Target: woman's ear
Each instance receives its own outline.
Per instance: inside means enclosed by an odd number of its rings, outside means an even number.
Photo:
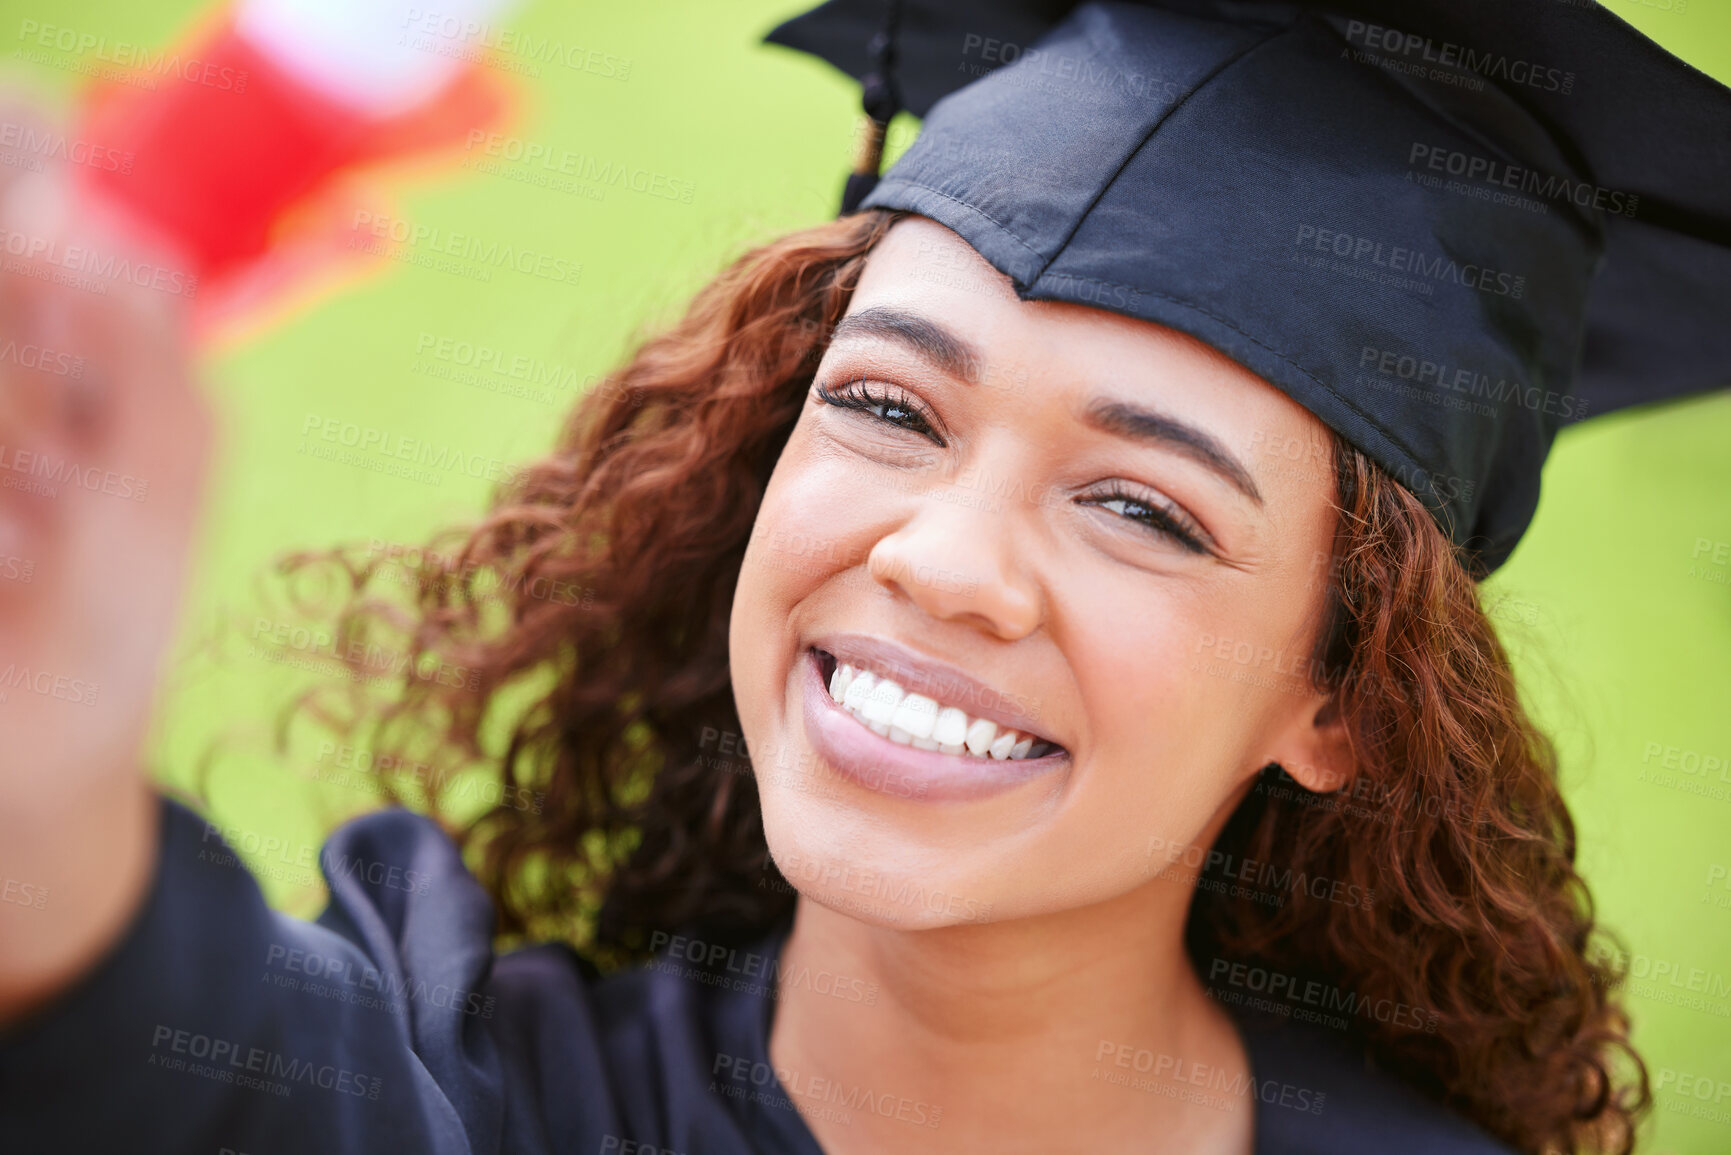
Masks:
[[[1335,693],[1318,693],[1293,712],[1285,730],[1260,764],[1275,762],[1302,787],[1314,793],[1331,793],[1347,787],[1357,772],[1348,729],[1339,709]]]

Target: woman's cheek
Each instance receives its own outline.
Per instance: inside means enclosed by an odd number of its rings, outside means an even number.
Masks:
[[[730,666],[737,712],[752,759],[762,778],[764,761],[787,755],[792,717],[777,720],[777,704],[787,697],[789,663],[801,660],[796,645],[800,625],[799,606],[830,575],[838,551],[833,535],[822,530],[822,519],[814,516],[811,502],[799,498],[810,489],[797,433],[778,462],[754,521],[735,591],[729,629]],[[781,714],[793,706],[785,702]]]
[[[762,564],[781,575],[778,584],[790,597],[803,597],[829,579],[865,565],[876,540],[893,528],[897,491],[894,482],[856,457],[832,452],[814,453],[809,442],[796,440],[783,455],[761,508],[753,537],[754,548],[760,548]]]
[[[1085,797],[1077,800],[1088,817],[1077,826],[1121,852],[1132,843],[1144,861],[1166,846],[1187,844],[1234,790],[1234,744],[1225,732],[1239,729],[1238,715],[1244,706],[1230,683],[1221,683],[1192,669],[1186,629],[1172,607],[1151,602],[1138,623],[1114,617],[1120,628],[1090,639],[1085,650],[1096,658],[1072,651],[1072,669],[1088,672],[1078,691],[1088,705],[1090,744],[1078,787]]]

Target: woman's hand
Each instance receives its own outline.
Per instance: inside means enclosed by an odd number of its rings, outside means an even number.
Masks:
[[[174,631],[211,439],[211,419],[190,368],[186,337],[190,285],[173,270],[174,259],[139,247],[93,205],[79,203],[58,149],[14,150],[0,169],[0,1023],[54,995],[95,962],[123,931],[148,886],[155,853],[156,801],[139,767],[159,670]],[[58,139],[61,133],[15,101],[0,105],[0,117],[23,128],[10,136],[27,144]]]

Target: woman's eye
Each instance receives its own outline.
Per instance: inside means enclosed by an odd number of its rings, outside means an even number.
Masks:
[[[1174,541],[1189,552],[1206,554],[1207,548],[1202,539],[1204,535],[1184,512],[1120,491],[1116,491],[1084,500],[1083,504],[1095,505],[1145,526],[1150,530]]]
[[[904,391],[892,386],[884,386],[861,379],[847,383],[838,390],[831,390],[826,384],[818,384],[815,393],[820,402],[841,408],[864,412],[886,423],[929,438],[941,447],[945,443],[922,407]]]

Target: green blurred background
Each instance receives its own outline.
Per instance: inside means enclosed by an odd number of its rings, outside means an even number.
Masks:
[[[747,245],[831,216],[854,131],[858,90],[820,64],[756,41],[798,5],[787,0],[654,0],[629,6],[542,2],[503,17],[502,25],[630,62],[592,72],[501,57],[493,71],[518,98],[512,136],[657,173],[694,190],[688,204],[610,186],[601,197],[447,165],[375,170],[357,195],[368,210],[582,264],[577,284],[556,284],[501,268],[487,282],[398,261],[377,262],[211,352],[204,364],[223,435],[202,549],[150,756],[160,781],[200,796],[213,819],[230,830],[316,849],[331,826],[376,802],[325,753],[284,760],[268,754],[270,717],[309,674],[263,658],[252,643],[260,623],[288,620],[267,605],[268,563],[286,549],[374,539],[411,544],[482,512],[490,483],[445,470],[436,484],[318,459],[301,451],[308,420],[352,422],[509,463],[539,455],[585,377],[605,374],[639,332],[669,318],[700,284]],[[1642,1150],[1705,1155],[1731,1150],[1731,1098],[1697,1100],[1677,1087],[1731,1085],[1731,543],[1731,393],[1601,419],[1564,432],[1548,465],[1539,516],[1514,558],[1486,587],[1533,708],[1559,742],[1586,869],[1604,921],[1622,933],[1634,958],[1629,1004],[1660,1095]],[[202,0],[6,0],[0,55],[8,71],[67,108],[80,81],[76,56],[24,60],[16,50],[23,21],[37,20],[149,46],[169,43],[205,12]],[[1687,61],[1731,82],[1731,0],[1614,0],[1607,6]],[[526,397],[495,390],[511,379],[484,369],[456,380],[461,342],[539,361],[563,387]],[[309,916],[323,904],[317,876],[277,856],[252,857],[273,904]]]

